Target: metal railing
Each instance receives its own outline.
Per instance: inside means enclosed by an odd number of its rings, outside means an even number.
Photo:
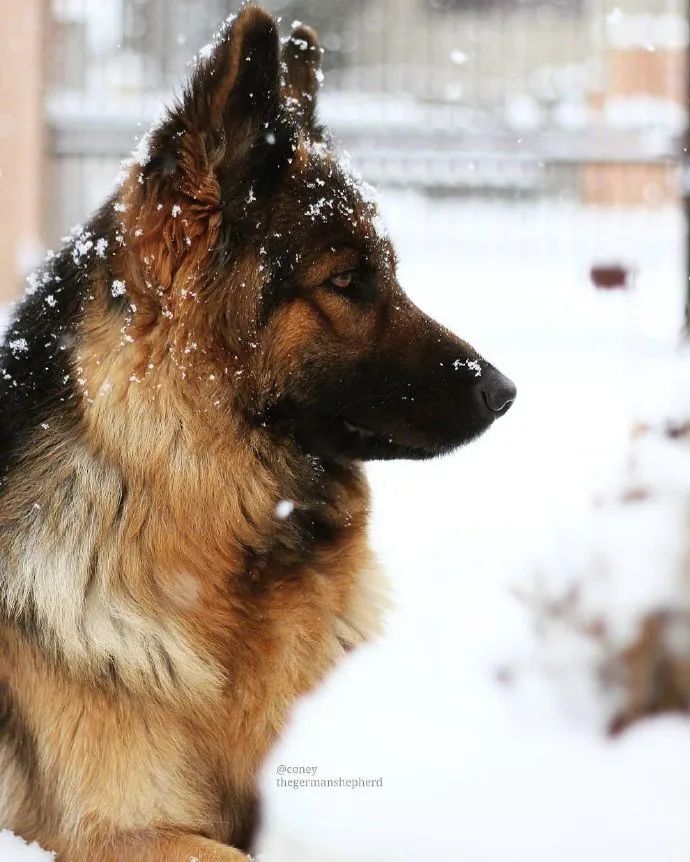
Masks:
[[[318,0],[267,0],[286,31],[292,18],[303,18],[317,25],[326,48],[322,113],[362,172],[374,183],[447,193],[513,196],[580,195],[582,166],[605,163],[644,164],[677,170],[684,117],[655,112],[656,101],[612,118],[592,107],[606,64],[607,5],[599,0],[477,3],[466,0]],[[185,77],[186,62],[209,37],[233,5],[223,0],[52,0],[54,45],[46,107],[50,146],[50,237],[55,238],[96,205],[111,186],[120,164],[170,91]],[[648,0],[647,5],[667,9],[666,0]]]

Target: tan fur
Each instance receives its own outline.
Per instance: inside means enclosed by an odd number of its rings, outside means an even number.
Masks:
[[[239,809],[250,796],[258,766],[283,724],[292,700],[316,684],[345,650],[378,632],[384,596],[366,541],[367,490],[362,476],[340,489],[338,507],[348,524],[347,539],[316,554],[307,567],[284,580],[276,570],[255,573],[264,588],[247,596],[238,586],[244,571],[243,546],[259,544],[273,530],[286,462],[263,466],[252,454],[252,441],[233,436],[232,419],[224,415],[196,417],[175,384],[179,376],[163,364],[138,383],[128,379],[133,344],[120,345],[120,330],[103,326],[104,311],[96,305],[86,323],[78,354],[84,389],[85,439],[47,449],[23,474],[22,481],[4,501],[3,517],[33,519],[27,543],[12,547],[16,585],[8,584],[11,601],[20,606],[30,583],[46,649],[57,643],[69,670],[52,670],[37,651],[7,633],[2,672],[35,743],[39,772],[20,811],[8,812],[3,823],[61,853],[60,860],[100,859],[97,848],[125,833],[138,849],[141,830],[183,823],[187,830],[219,839],[228,831],[212,801],[220,782]],[[54,833],[37,824],[31,806],[42,806],[42,792],[63,801],[54,814]],[[94,683],[114,659],[123,688],[100,692]],[[182,859],[171,838],[153,859]],[[132,502],[113,531],[122,487]],[[61,495],[66,473],[74,476],[71,501]],[[99,560],[97,576],[89,572],[94,558]],[[139,848],[130,858],[147,858]]]
[[[3,822],[59,851],[63,860],[97,859],[101,842],[157,826],[184,824],[188,831],[222,839],[228,825],[217,822],[212,800],[220,780],[232,798],[250,797],[257,768],[284,721],[293,698],[313,686],[345,650],[378,631],[381,600],[369,580],[376,570],[364,540],[365,484],[342,489],[342,508],[353,523],[346,542],[325,552],[291,580],[277,579],[255,595],[237,595],[232,585],[242,574],[241,544],[274,519],[277,479],[253,462],[248,448],[234,440],[209,451],[202,426],[199,441],[181,434],[171,406],[152,381],[150,386],[138,384],[100,394],[87,408],[88,444],[71,449],[64,460],[89,487],[74,489],[80,503],[56,543],[56,508],[67,502],[53,497],[49,473],[56,463],[35,464],[25,477],[26,489],[10,501],[36,519],[31,547],[15,548],[20,583],[27,583],[26,566],[34,566],[33,583],[51,589],[38,608],[46,643],[59,642],[71,672],[52,670],[36,651],[7,633],[2,671],[35,743],[39,774],[24,807]],[[112,461],[134,500],[114,537],[108,529],[117,507],[116,488],[107,471],[90,464],[89,447]],[[63,802],[55,814],[54,834],[32,825],[31,805],[39,805],[49,777],[60,782],[49,794]],[[89,680],[104,668],[113,656],[125,689],[99,692]],[[109,560],[94,584],[84,592],[92,555]],[[172,849],[152,858],[178,859]]]
[[[223,290],[213,293],[208,265],[222,222],[217,168],[225,152],[190,127],[181,142],[176,186],[164,178],[144,190],[135,166],[120,192],[122,253],[114,255],[108,276],[96,269],[72,347],[72,373],[82,399],[77,427],[56,416],[32,443],[31,456],[12,475],[0,499],[0,556],[7,569],[1,599],[6,621],[0,628],[0,824],[58,853],[59,862],[239,860],[247,857],[224,843],[250,829],[260,764],[281,730],[296,698],[320,682],[346,650],[379,633],[386,591],[367,543],[368,488],[361,468],[353,464],[329,481],[327,515],[335,537],[304,554],[292,553],[275,508],[284,497],[306,507],[304,464],[263,431],[240,421],[238,408],[263,388],[280,387],[301,348],[322,338],[324,316],[337,331],[341,350],[363,351],[374,332],[376,320],[345,313],[338,297],[315,296],[314,304],[300,301],[274,315],[255,352],[238,357],[226,343],[220,352],[215,333],[232,329],[257,338],[256,305],[263,286],[260,259],[250,251],[234,262]],[[229,36],[229,58],[208,104],[217,120],[230,95],[244,41],[275,25],[265,13],[249,8]],[[110,277],[126,281],[129,304],[125,317],[109,302]],[[313,264],[314,286],[347,257],[339,261],[326,258]]]

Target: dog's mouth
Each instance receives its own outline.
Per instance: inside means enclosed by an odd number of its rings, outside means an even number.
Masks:
[[[386,437],[360,424],[345,419],[342,424],[347,433],[356,437],[363,441],[375,441],[384,442]],[[388,434],[388,442],[392,442],[392,438]]]
[[[448,404],[441,399],[426,401],[415,398],[405,399],[401,410],[389,399],[373,403],[373,398],[368,398],[365,406],[361,397],[356,407],[345,412],[338,403],[316,404],[311,400],[305,403],[286,398],[275,404],[271,410],[261,415],[261,425],[286,435],[307,453],[334,460],[353,461],[387,460],[398,459],[423,460],[446,454],[475,439],[487,429],[498,411],[477,410],[477,399],[469,399],[465,409],[454,403]]]
[[[441,453],[439,449],[419,445],[415,445],[396,439],[395,433],[379,431],[360,423],[343,418],[341,425],[346,437],[348,448],[352,450],[354,457],[365,459],[378,459],[385,460],[398,458],[417,459],[425,459]]]

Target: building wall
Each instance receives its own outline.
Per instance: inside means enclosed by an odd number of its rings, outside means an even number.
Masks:
[[[1,16],[0,41],[3,68],[0,74],[0,303],[16,295],[22,277],[34,266],[41,251],[44,150],[43,129],[43,37],[46,10],[43,0],[21,0],[21,2],[3,3]]]
[[[426,0],[374,0],[359,7],[349,26],[355,34],[371,34],[371,38],[354,39],[351,69],[343,69],[343,88],[360,88],[367,79],[378,77],[378,90],[410,93],[427,98],[452,99],[472,105],[490,106],[501,102],[511,92],[522,92],[533,83],[532,75],[541,68],[585,63],[591,39],[585,16],[586,5],[579,3],[565,9],[535,5],[511,9],[509,4],[471,4],[462,8],[436,9]]]

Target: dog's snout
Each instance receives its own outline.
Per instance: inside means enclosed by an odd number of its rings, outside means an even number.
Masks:
[[[492,367],[485,371],[481,379],[480,388],[483,401],[490,413],[499,416],[505,414],[515,401],[517,392],[515,384],[508,378]]]

